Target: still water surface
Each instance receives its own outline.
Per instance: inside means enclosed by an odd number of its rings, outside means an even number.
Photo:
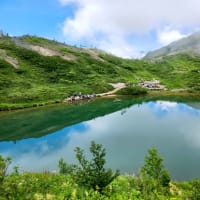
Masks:
[[[58,161],[62,157],[69,163],[76,163],[75,159],[74,148],[78,146],[84,149],[87,154],[92,139],[99,143],[103,144],[107,151],[107,165],[114,169],[119,169],[123,173],[138,173],[139,168],[142,166],[144,158],[148,148],[157,147],[160,154],[164,159],[166,165],[174,179],[181,180],[188,180],[194,178],[200,178],[200,103],[186,103],[188,104],[166,101],[151,101],[143,103],[130,105],[127,107],[103,116],[96,117],[87,121],[79,122],[69,126],[60,128],[54,132],[50,123],[49,125],[49,134],[36,138],[30,138],[26,137],[12,141],[5,139],[1,139],[0,146],[0,153],[6,156],[11,156],[13,160],[12,166],[20,166],[21,170],[35,171],[52,170],[56,170]],[[29,121],[30,125],[26,124],[21,130],[22,133],[25,127],[43,126],[39,123],[34,124],[34,120]],[[8,120],[0,125],[4,131],[5,129],[4,125],[8,126],[9,122]],[[11,117],[11,123],[15,123],[17,119],[16,115]],[[32,128],[27,130],[31,133],[26,133],[31,135]],[[115,104],[114,100],[110,100],[110,103]],[[52,116],[48,115],[46,120]]]

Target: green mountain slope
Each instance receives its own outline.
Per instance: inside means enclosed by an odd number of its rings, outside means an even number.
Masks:
[[[127,70],[120,68],[119,70],[109,57],[104,59],[104,53],[98,57],[96,56],[97,52],[91,50],[91,52],[83,49],[73,48],[51,41],[34,37],[17,38],[13,40],[13,38],[3,37],[5,38],[0,38],[0,49],[4,54],[1,53],[0,60],[0,103],[6,103],[17,104],[15,103],[43,102],[51,100],[53,101],[60,100],[67,96],[71,95],[75,92],[90,93],[96,92],[97,93],[107,91],[112,88],[107,82],[119,81],[123,81]],[[33,42],[36,47],[40,46],[52,51],[56,52],[57,55],[49,56],[45,56],[31,49]],[[7,57],[17,61],[17,68],[7,61]],[[67,60],[63,58],[67,56]]]
[[[148,80],[157,79],[169,89],[180,88],[191,88],[198,91],[200,87],[199,73],[200,71],[200,58],[196,56],[185,55],[183,54],[165,58],[159,61],[139,60],[123,59],[95,49],[78,48],[34,36],[25,36],[21,37],[0,37],[0,109],[2,110],[41,105],[46,103],[63,101],[64,98],[78,92],[87,93],[99,93],[108,91],[113,88],[109,83],[123,82],[128,83],[137,83],[143,80]]]

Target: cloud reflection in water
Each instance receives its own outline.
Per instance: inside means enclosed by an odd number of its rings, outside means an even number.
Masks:
[[[68,163],[75,163],[74,147],[78,146],[87,150],[92,139],[106,147],[107,153],[108,166],[114,169],[119,169],[123,172],[133,173],[137,173],[139,168],[143,163],[144,156],[148,148],[156,145],[161,155],[165,158],[165,162],[174,178],[179,179],[189,179],[193,177],[200,177],[199,167],[200,168],[199,152],[200,150],[200,111],[191,107],[181,103],[162,101],[144,103],[141,105],[135,105],[125,110],[120,111],[69,127],[65,128],[47,136],[37,139],[28,139],[20,141],[15,144],[8,142],[0,143],[0,151],[5,155],[9,155],[13,157],[13,166],[18,165],[23,170],[32,170],[36,171],[57,169],[57,165],[59,158],[63,157]]]

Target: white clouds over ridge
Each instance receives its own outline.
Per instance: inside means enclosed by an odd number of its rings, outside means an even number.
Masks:
[[[76,10],[73,18],[67,18],[63,27],[63,32],[66,36],[76,40],[81,40],[82,38],[91,39],[98,45],[105,43],[112,44],[111,37],[120,38],[121,43],[125,44],[124,49],[129,49],[129,55],[131,51],[135,51],[126,39],[127,35],[136,34],[145,34],[151,31],[159,31],[157,35],[162,36],[162,28],[165,34],[166,32],[165,27],[167,26],[171,27],[171,39],[169,36],[169,42],[184,36],[180,31],[185,28],[198,26],[200,21],[200,1],[196,0],[142,0],[138,1],[134,0],[59,0],[62,5],[68,5],[72,3],[77,4],[77,10]],[[163,44],[168,43],[161,36],[160,42]],[[96,35],[100,35],[102,36],[97,38]]]
[[[187,36],[186,34],[182,34],[177,30],[171,30],[167,28],[166,29],[160,32],[158,32],[158,42],[163,45],[167,45],[174,41],[175,41]]]

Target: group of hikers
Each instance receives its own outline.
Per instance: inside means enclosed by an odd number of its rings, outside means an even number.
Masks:
[[[70,97],[69,96],[66,100],[65,98],[65,102],[71,102],[81,100],[91,99],[96,97],[97,95],[95,93],[91,94],[84,94],[78,93],[80,94],[75,94]]]

